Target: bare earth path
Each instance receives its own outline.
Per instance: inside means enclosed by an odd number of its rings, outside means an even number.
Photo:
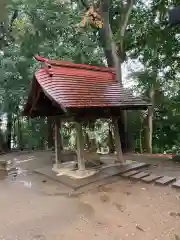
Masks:
[[[88,192],[78,197],[73,197],[63,196],[62,191],[64,187],[57,183],[38,175],[24,173],[14,181],[5,179],[0,181],[0,239],[9,240],[67,240],[90,240],[94,239],[101,240],[119,240],[124,239],[141,240],[152,240],[159,239],[166,240],[177,239],[174,235],[180,235],[180,193],[169,187],[159,187],[152,185],[148,185],[141,183],[132,183],[127,180],[122,180]],[[25,164],[21,163],[25,168]],[[27,168],[31,166],[26,165]]]

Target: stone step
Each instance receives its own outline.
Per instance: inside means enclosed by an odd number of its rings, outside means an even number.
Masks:
[[[123,177],[129,177],[134,175],[140,172],[141,171],[135,170],[131,170],[131,171],[123,173],[123,174],[120,175]]]
[[[154,174],[150,174],[150,175],[142,178],[141,180],[146,183],[151,183],[160,178],[162,178],[162,176],[159,176]]]
[[[136,179],[141,179],[141,178],[149,176],[149,173],[147,172],[140,172],[132,176],[131,177],[131,178]]]
[[[100,171],[104,173],[104,174],[108,174],[109,176],[109,174],[114,175],[120,175],[124,173],[129,172],[133,170],[137,170],[139,169],[148,167],[151,164],[144,163],[134,162],[136,163],[131,163],[126,165],[120,166],[114,166],[105,168]]]
[[[180,189],[180,179],[179,179],[171,185],[173,186],[171,187],[178,188]]]
[[[121,167],[121,172],[119,173],[123,173],[133,170],[138,170],[139,169],[148,167],[150,164],[141,162],[133,162],[135,163],[131,163]]]
[[[156,184],[161,185],[167,185],[175,181],[176,179],[176,177],[163,176],[163,177],[156,180],[155,181]]]

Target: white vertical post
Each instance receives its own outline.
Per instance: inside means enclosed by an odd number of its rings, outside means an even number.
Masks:
[[[77,137],[77,155],[78,165],[78,169],[82,171],[85,170],[85,166],[84,153],[84,147],[83,134],[82,127],[81,123],[77,122],[76,121],[75,125]]]
[[[60,121],[59,119],[55,119],[55,161],[57,166],[61,161],[61,156],[62,158],[61,153],[61,138],[59,130],[60,128]]]
[[[121,142],[119,131],[118,123],[118,119],[116,118],[113,119],[114,129],[114,134],[115,142],[115,146],[117,153],[117,161],[123,163],[124,163],[124,159],[122,151]]]

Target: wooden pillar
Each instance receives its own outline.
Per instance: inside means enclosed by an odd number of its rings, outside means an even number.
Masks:
[[[84,169],[85,171],[85,167],[84,152],[84,147],[83,134],[82,127],[81,123],[77,122],[76,121],[75,125],[77,137],[77,155],[78,165],[78,169],[83,171]]]
[[[59,131],[60,129],[60,121],[57,117],[55,120],[55,162],[57,165],[62,161],[61,146],[61,136]]]
[[[124,159],[122,151],[121,142],[119,131],[118,124],[118,120],[116,117],[114,120],[113,118],[114,130],[115,146],[117,154],[117,161],[123,163],[124,163]]]

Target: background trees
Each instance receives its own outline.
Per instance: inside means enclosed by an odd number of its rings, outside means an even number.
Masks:
[[[128,111],[128,120],[123,118],[124,129],[128,129],[128,134],[124,138],[136,139],[130,143],[137,151],[160,152],[175,152],[179,150],[180,138],[179,132],[180,128],[180,104],[179,43],[180,39],[177,27],[170,29],[166,26],[167,11],[172,2],[153,0],[147,3],[139,0],[135,2],[114,0],[108,3],[110,29],[112,33],[112,40],[108,40],[106,29],[88,25],[83,28],[79,26],[85,13],[93,3],[89,1],[67,1],[33,0],[8,0],[2,9],[4,14],[0,21],[0,103],[1,126],[0,137],[0,145],[1,151],[6,151],[12,147],[23,148],[39,148],[52,147],[53,143],[52,134],[53,128],[52,119],[26,119],[21,116],[22,107],[26,99],[34,72],[38,65],[32,57],[37,54],[56,59],[62,59],[79,63],[114,66],[114,54],[123,70],[125,64],[131,67],[123,80],[131,82],[130,86],[135,94],[141,94],[144,98],[149,97],[154,105],[146,112],[140,112]],[[96,143],[106,147],[108,141],[109,125],[105,122],[98,120],[95,126]],[[66,146],[73,147],[73,125],[64,123],[62,130]],[[91,130],[87,128],[88,133],[91,139]],[[112,42],[114,46],[114,52],[112,52]],[[94,3],[98,10],[100,6]]]

